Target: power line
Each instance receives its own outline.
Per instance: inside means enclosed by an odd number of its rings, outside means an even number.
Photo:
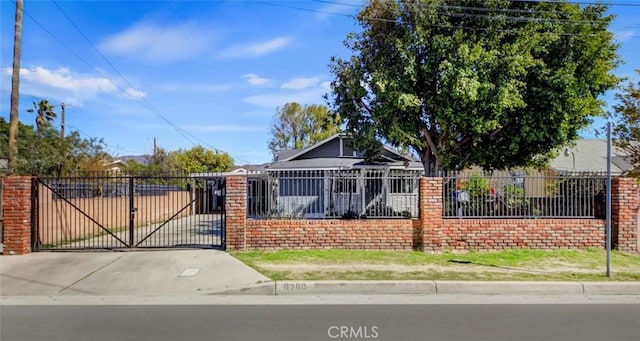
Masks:
[[[183,129],[176,125],[161,114],[146,98],[142,97],[142,102],[139,96],[134,96],[118,85],[111,81],[109,77],[82,57],[62,41],[26,11],[23,13],[28,17],[39,27],[53,38],[57,42],[85,64],[106,79],[110,81],[110,83],[123,93],[159,117],[172,127],[194,146],[197,145],[191,138],[197,140],[212,149],[219,150],[199,138],[194,136]],[[135,89],[135,88],[122,74],[91,41],[55,1],[52,1],[66,18],[83,37],[115,71],[130,88]]]
[[[119,90],[126,95],[160,118],[168,124],[194,146],[199,144],[191,140],[193,139],[198,141],[202,144],[214,150],[218,151],[220,150],[176,125],[160,113],[146,98],[142,97],[142,102],[139,96],[132,96],[129,92],[110,80],[110,78],[100,70],[86,60],[58,38],[25,10],[25,14],[38,26],[49,35],[57,42],[85,64],[106,79]],[[104,55],[60,6],[55,0],[52,0],[53,3],[85,40],[111,67],[116,73],[131,89],[136,89],[109,59]],[[240,161],[247,161],[240,158],[236,159]],[[117,148],[112,146],[112,148]]]
[[[584,5],[594,5],[603,4],[609,6],[633,7],[640,7],[640,3],[625,3],[610,1],[612,2],[601,1],[603,2],[597,1],[575,1],[553,0],[511,0],[517,2],[540,3],[566,3]]]
[[[640,7],[640,3],[634,3],[632,2],[626,3],[611,1],[576,1],[554,0],[512,0],[513,2],[530,3],[549,3],[551,4],[556,3],[560,4],[565,3],[571,4],[588,5],[597,5],[602,4],[608,6],[635,7]],[[354,3],[326,0],[312,0],[312,1],[320,3],[336,4],[354,7],[361,7],[363,6]],[[430,6],[440,6],[438,4]],[[422,4],[425,5],[431,5],[429,4]],[[487,2],[487,0],[484,1]]]
[[[102,53],[82,31],[73,21],[65,11],[59,6],[55,0],[51,0],[58,9],[87,42],[102,58],[104,60],[113,68],[116,73],[131,89],[136,89],[124,76],[106,56]],[[159,112],[145,97],[142,97],[142,101],[146,104],[145,108],[149,108],[151,112],[155,114],[171,126],[177,131],[186,139],[194,145],[197,145],[185,134],[186,132],[180,128],[161,114]],[[135,99],[141,96],[129,96]],[[129,94],[125,91],[124,91],[127,95]]]
[[[342,16],[351,18],[355,18],[353,15],[341,13],[317,10],[273,3],[261,1],[254,1],[257,3],[272,6],[304,11],[335,15],[336,16]],[[479,27],[463,26],[455,26],[432,24],[425,24],[426,26],[454,29],[489,31],[509,33],[518,32],[514,29],[491,29]],[[540,33],[545,33],[558,36],[594,36],[591,34],[569,33],[545,32],[537,32]],[[394,23],[398,20],[373,17],[366,17],[365,19],[373,21]],[[445,16],[459,16],[462,14],[454,14],[446,12],[438,12],[437,14]],[[465,14],[464,18],[478,18],[482,15],[476,14]],[[342,4],[337,2],[322,1],[327,3]],[[628,36],[627,38],[640,38],[640,36]],[[578,21],[570,21],[569,23],[574,23]],[[596,23],[596,21],[591,21],[588,23]],[[486,19],[487,15],[481,16]],[[510,19],[504,17],[496,17],[501,18]],[[537,21],[543,23],[546,21]]]
[[[118,69],[95,45],[70,17],[58,4],[55,0],[51,0],[57,8],[80,34],[91,47],[100,55],[102,59],[106,61],[116,73],[130,88],[135,89],[135,88]],[[146,105],[143,106],[159,117],[172,127],[194,146],[198,144],[189,138],[190,137],[198,141],[204,145],[214,150],[218,151],[220,150],[201,139],[195,136],[172,122],[164,116],[143,96],[142,99]],[[136,97],[130,96],[139,103],[142,104]],[[123,90],[124,94],[129,94]],[[247,160],[237,159],[241,161],[245,161]]]
[[[546,14],[551,15],[559,13],[554,11],[545,11],[533,9],[494,8],[492,7],[475,7],[460,5],[434,4],[423,3],[414,3],[420,8],[430,8],[450,10],[471,11],[493,13],[493,15],[470,13],[437,12],[438,15],[473,17],[493,19],[493,17],[501,19],[505,19],[514,21],[533,22],[572,23],[581,23],[588,24],[599,23],[599,21],[589,20],[558,19],[545,17],[513,16],[499,16],[494,13],[512,14]],[[351,3],[347,3],[343,2],[326,0],[314,0],[315,2],[347,6],[358,8],[362,8],[362,6]],[[627,25],[631,27],[638,27],[639,25]]]

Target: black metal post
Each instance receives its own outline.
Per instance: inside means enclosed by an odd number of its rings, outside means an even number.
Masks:
[[[38,215],[38,207],[39,203],[38,198],[39,197],[38,190],[39,183],[38,178],[32,178],[31,199],[32,203],[31,210],[31,251],[38,251],[40,246],[40,239]],[[0,233],[0,244],[2,241],[3,236]],[[0,195],[2,195],[1,190]]]
[[[221,194],[223,198],[221,208],[220,238],[221,246],[222,250],[226,250],[226,207],[225,209],[227,199],[226,194],[226,178],[220,178],[221,188]]]
[[[606,220],[605,233],[606,241],[605,239],[606,255],[606,277],[611,277],[611,237],[612,212],[611,193],[612,189],[611,170],[611,165],[612,149],[611,145],[612,133],[612,122],[607,122],[607,167],[606,190]]]
[[[135,245],[134,241],[134,237],[135,211],[136,211],[134,199],[134,178],[130,176],[129,181],[129,211],[130,215],[129,226],[129,247],[133,247]]]

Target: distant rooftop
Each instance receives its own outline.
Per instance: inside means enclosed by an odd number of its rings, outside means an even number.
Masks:
[[[575,146],[566,148],[561,151],[560,155],[551,161],[550,167],[559,171],[590,171],[605,172],[607,169],[607,141],[602,139],[584,139],[577,140]],[[611,170],[614,175],[620,174],[633,169],[633,165],[629,162],[629,155],[623,150],[614,146],[612,150]]]

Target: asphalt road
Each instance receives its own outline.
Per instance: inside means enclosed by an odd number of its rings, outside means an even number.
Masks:
[[[27,340],[179,340],[258,340],[262,341],[279,340],[548,340],[640,340],[640,304],[389,304],[271,304],[255,305],[246,303],[240,305],[218,304],[174,305],[90,305],[4,305],[0,314],[0,341]]]

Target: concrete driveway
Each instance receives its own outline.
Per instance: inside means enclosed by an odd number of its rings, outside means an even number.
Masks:
[[[34,253],[22,256],[0,256],[0,296],[46,296],[69,295],[105,296],[164,296],[187,295],[206,295],[236,289],[252,287],[271,280],[221,250],[216,250],[153,250],[155,251],[115,252],[46,252]]]

